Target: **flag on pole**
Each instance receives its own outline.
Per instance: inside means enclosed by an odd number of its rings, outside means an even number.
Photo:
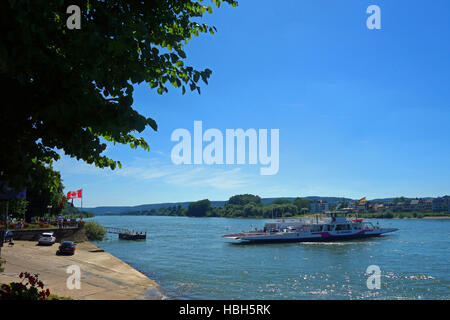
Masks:
[[[69,191],[67,194],[67,199],[80,198],[82,198],[82,189],[80,189],[76,191]]]
[[[360,199],[359,202],[360,203],[365,203],[366,201],[366,197],[364,197]]]
[[[62,199],[59,205],[59,208],[62,208],[63,205],[66,199],[67,198],[63,195]]]

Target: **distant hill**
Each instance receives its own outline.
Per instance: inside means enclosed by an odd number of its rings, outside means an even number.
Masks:
[[[180,205],[183,208],[187,208],[190,202],[175,202],[173,203],[168,203],[146,204],[134,206],[105,206],[90,208],[83,208],[84,210],[89,211],[97,215],[116,215],[127,212],[134,211],[148,211],[152,209],[159,210],[157,209],[171,207]],[[302,197],[302,199],[313,200],[319,200],[326,201],[331,205],[343,200],[348,201],[352,201],[354,200],[349,198],[331,197],[308,196],[306,197]],[[293,201],[296,197],[278,197],[274,198],[261,198],[264,205],[272,204],[273,201],[279,199]],[[220,207],[225,205],[227,201],[211,201],[211,207]]]
[[[375,199],[368,200],[370,201],[385,202],[389,202],[394,200],[396,198],[379,198]],[[420,199],[419,198],[405,197],[406,200],[416,199]],[[433,199],[433,197],[420,197],[421,200],[422,199]]]
[[[159,210],[160,208],[164,208],[176,206],[181,205],[182,208],[187,208],[190,202],[176,202],[172,203],[168,203],[146,204],[134,206],[105,206],[90,208],[85,209],[92,212],[96,215],[114,215],[126,212],[135,211],[147,211],[152,209]],[[211,205],[214,207],[221,206],[225,205],[226,201],[211,201]]]
[[[369,201],[385,202],[390,202],[394,200],[396,198],[376,198],[378,199],[373,199]]]

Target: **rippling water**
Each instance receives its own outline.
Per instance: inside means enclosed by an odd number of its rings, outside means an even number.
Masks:
[[[147,230],[148,240],[138,242],[118,240],[116,235],[108,235],[109,239],[96,243],[102,248],[128,263],[162,285],[166,295],[174,299],[450,299],[450,253],[450,220],[441,219],[405,220],[378,220],[382,226],[397,227],[399,231],[377,238],[329,243],[303,243],[248,245],[234,245],[221,238],[222,234],[262,227],[267,220],[247,219],[123,216],[101,216],[93,218],[105,226]],[[381,290],[368,290],[366,283],[368,276],[364,273],[369,265],[378,265],[381,270]]]

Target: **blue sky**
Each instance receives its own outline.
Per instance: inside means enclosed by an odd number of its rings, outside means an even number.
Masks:
[[[366,196],[370,198],[398,196],[420,197],[450,194],[450,36],[450,1],[360,1],[244,1],[236,8],[224,5],[202,20],[217,27],[216,35],[202,35],[186,45],[187,63],[199,69],[210,68],[213,72],[208,85],[203,86],[201,95],[190,92],[183,96],[179,90],[170,87],[168,93],[161,96],[144,84],[135,87],[134,109],[158,121],[158,133],[148,129],[142,134],[150,144],[151,151],[133,150],[125,146],[109,146],[105,154],[123,163],[122,170],[97,169],[64,156],[54,167],[61,172],[67,190],[84,189],[83,207],[186,201],[204,199],[225,200],[236,193],[253,193],[264,197],[320,195],[359,198]],[[203,129],[216,128],[225,133],[225,129],[280,129],[279,171],[276,175],[264,176],[259,174],[260,165],[173,165],[170,154],[176,143],[169,139],[176,128],[185,128],[192,132],[195,119],[203,121]],[[366,8],[373,3],[381,8],[381,30],[369,30],[366,26]]]

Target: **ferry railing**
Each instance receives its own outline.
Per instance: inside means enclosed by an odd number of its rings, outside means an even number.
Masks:
[[[132,235],[141,234],[145,234],[146,236],[146,231],[139,231],[126,229],[122,228],[110,227],[105,227],[105,229],[107,233],[118,234],[125,234]]]

